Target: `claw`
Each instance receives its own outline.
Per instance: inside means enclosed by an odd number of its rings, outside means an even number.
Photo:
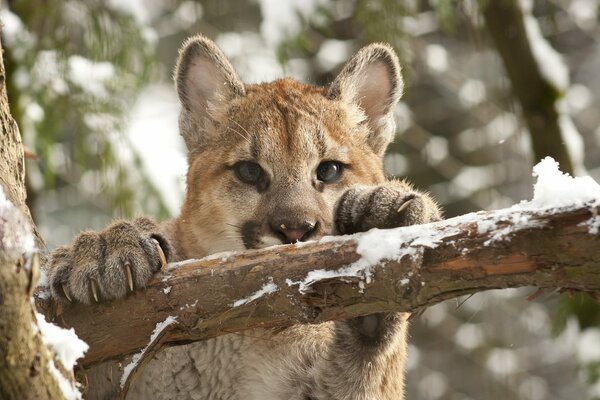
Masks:
[[[91,290],[94,298],[97,303],[98,301],[98,290],[96,281],[93,279],[91,279],[90,282]]]
[[[72,298],[71,297],[68,289],[67,287],[63,282],[62,287],[62,289],[65,296],[69,301],[70,302],[72,302]]]
[[[406,201],[398,208],[397,212],[400,213],[401,213],[408,208],[408,207],[414,199],[410,198],[412,199],[410,199]]]
[[[159,256],[161,264],[161,268],[160,268],[162,272],[166,272],[167,270],[167,261],[164,253],[158,242],[156,242],[156,246]]]
[[[129,289],[133,292],[134,288],[133,277],[130,265],[128,261],[126,264],[125,262],[125,268],[127,279]]]

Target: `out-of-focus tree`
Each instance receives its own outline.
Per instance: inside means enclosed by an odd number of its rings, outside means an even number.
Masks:
[[[125,120],[138,90],[155,75],[154,49],[156,37],[136,21],[132,15],[122,11],[114,2],[98,1],[55,1],[24,0],[6,2],[2,11],[3,31],[8,92],[14,116],[21,130],[25,143],[37,158],[37,162],[28,163],[29,206],[35,214],[39,205],[36,200],[43,194],[43,202],[70,203],[74,193],[87,199],[87,203],[109,214],[115,211],[122,216],[129,216],[143,207],[158,214],[165,214],[161,198],[146,178],[135,172],[138,159],[122,134]],[[133,207],[136,202],[147,201],[140,207]],[[75,213],[82,219],[87,220],[85,213]]]

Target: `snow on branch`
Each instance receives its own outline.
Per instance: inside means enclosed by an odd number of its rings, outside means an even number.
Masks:
[[[600,290],[600,187],[590,178],[572,178],[559,172],[555,162],[547,158],[534,169],[539,176],[533,199],[502,210],[474,213],[436,223],[388,230],[375,230],[351,236],[327,237],[318,241],[236,253],[217,254],[204,259],[171,264],[167,273],[156,276],[144,291],[136,292],[124,300],[91,306],[79,305],[57,305],[42,299],[37,300],[46,314],[75,330],[91,347],[82,363],[85,368],[107,359],[119,360],[146,347],[153,331],[162,321],[177,320],[162,335],[160,345],[183,343],[259,327],[283,327],[299,323],[311,323],[348,318],[378,312],[413,312],[446,299],[490,289],[527,286],[595,292]]]

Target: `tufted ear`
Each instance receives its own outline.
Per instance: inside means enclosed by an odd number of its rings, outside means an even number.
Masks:
[[[203,143],[207,122],[211,120],[212,115],[221,105],[237,96],[242,96],[246,93],[244,86],[227,58],[214,42],[203,36],[197,35],[185,41],[180,51],[175,73],[176,90],[182,106],[180,117],[180,129],[189,151]]]
[[[403,81],[401,75],[401,68],[397,57],[393,49],[385,44],[372,44],[359,50],[347,63],[328,89],[328,98],[358,105],[365,114],[368,125],[371,131],[367,141],[376,154],[383,155],[387,146],[394,136],[395,124],[393,117],[393,111],[402,94],[403,88]]]

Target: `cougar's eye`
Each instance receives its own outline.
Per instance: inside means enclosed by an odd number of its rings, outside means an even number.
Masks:
[[[261,166],[256,163],[248,161],[242,161],[236,163],[233,167],[235,173],[239,180],[247,184],[254,185],[258,185],[263,179],[265,174]]]
[[[330,183],[334,182],[339,179],[343,171],[344,167],[342,163],[335,161],[325,161],[320,164],[317,168],[317,179],[322,182],[326,183]]]

